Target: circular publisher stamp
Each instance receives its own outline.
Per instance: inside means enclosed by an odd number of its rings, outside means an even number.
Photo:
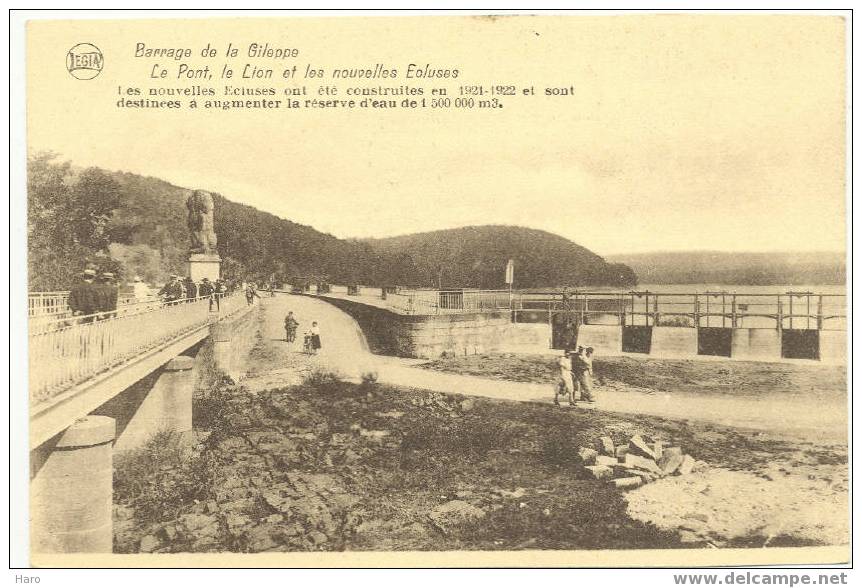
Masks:
[[[97,77],[102,70],[104,62],[104,58],[99,48],[92,44],[88,43],[79,43],[71,48],[67,53],[66,60],[66,66],[69,73],[78,80],[89,80]]]

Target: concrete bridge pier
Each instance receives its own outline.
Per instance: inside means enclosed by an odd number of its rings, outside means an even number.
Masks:
[[[31,548],[34,553],[111,553],[113,540],[112,517],[113,479],[112,442],[115,436],[115,422],[113,418],[102,416],[89,416],[78,420],[62,434],[44,464],[31,482]]]
[[[115,445],[115,451],[125,451],[140,447],[158,431],[165,430],[184,432],[192,430],[192,401],[195,378],[194,366],[196,358],[180,355],[171,360],[162,368],[162,372],[120,435]]]
[[[256,332],[255,328],[258,305],[254,305],[242,310],[235,316],[211,325],[210,333],[213,344],[213,359],[216,369],[237,382],[244,373],[247,356],[254,344]]]

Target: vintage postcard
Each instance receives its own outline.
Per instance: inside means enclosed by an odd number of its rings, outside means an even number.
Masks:
[[[32,566],[119,567],[456,567],[677,567],[848,563],[850,556],[847,246],[849,12],[731,13],[366,14],[98,15],[70,18],[33,13],[25,21],[26,150],[26,251],[12,260],[27,269],[30,433],[14,449],[29,456],[29,553]]]

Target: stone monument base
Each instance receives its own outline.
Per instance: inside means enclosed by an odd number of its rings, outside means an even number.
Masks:
[[[221,259],[218,254],[205,254],[197,253],[190,255],[188,262],[188,269],[187,273],[195,283],[200,283],[203,278],[208,278],[211,282],[220,278],[220,265]]]

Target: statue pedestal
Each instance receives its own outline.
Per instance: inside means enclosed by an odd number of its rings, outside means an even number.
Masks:
[[[188,269],[187,273],[195,283],[200,283],[203,278],[208,278],[211,282],[220,278],[220,265],[221,259],[218,254],[206,254],[196,253],[190,255],[188,262]]]

